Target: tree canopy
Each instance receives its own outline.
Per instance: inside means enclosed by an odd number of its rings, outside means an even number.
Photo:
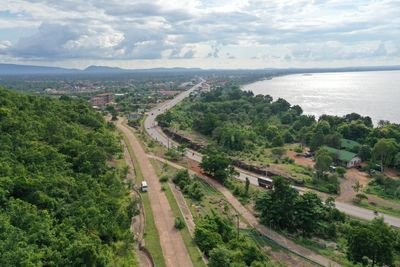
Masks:
[[[68,98],[58,100],[49,98],[19,94],[0,89],[0,259],[0,266],[130,266],[136,264],[132,252],[132,238],[129,230],[131,217],[134,210],[127,191],[122,182],[122,174],[106,163],[120,152],[120,145],[109,124],[85,102]]]

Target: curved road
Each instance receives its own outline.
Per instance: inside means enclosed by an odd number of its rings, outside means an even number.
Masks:
[[[205,81],[202,78],[200,82],[188,90],[180,94],[173,99],[167,102],[165,102],[149,112],[144,124],[147,132],[151,137],[166,147],[175,147],[179,145],[166,136],[162,131],[160,127],[157,126],[155,119],[158,115],[163,113],[174,106],[187,97],[194,91],[198,90]],[[360,218],[366,220],[371,220],[376,217],[373,211],[342,202],[336,202],[336,208],[341,211],[351,216]],[[236,178],[244,181],[246,177],[249,178],[250,183],[258,186],[257,176],[237,168],[236,169],[239,174]],[[379,214],[379,216],[383,216],[385,222],[393,226],[400,228],[400,219],[389,215]],[[186,157],[198,162],[201,162],[202,158],[201,154],[188,148],[186,152]],[[303,191],[303,188],[296,187],[299,191]]]

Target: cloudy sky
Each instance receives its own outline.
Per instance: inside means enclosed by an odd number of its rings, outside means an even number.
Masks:
[[[136,68],[183,66],[187,67],[218,68],[310,67],[333,66],[386,65],[400,65],[400,0],[229,0],[82,0],[1,0],[0,9],[0,62],[73,67],[83,68],[92,64]]]

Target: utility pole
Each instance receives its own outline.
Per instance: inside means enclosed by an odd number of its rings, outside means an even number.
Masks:
[[[239,214],[236,214],[237,220],[237,239],[239,239]]]

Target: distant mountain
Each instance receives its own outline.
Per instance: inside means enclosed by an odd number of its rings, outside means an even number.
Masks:
[[[225,72],[234,73],[243,72],[247,73],[262,72],[267,72],[271,74],[309,73],[328,72],[366,71],[391,70],[400,70],[400,66],[381,66],[359,67],[329,68],[287,68],[285,69],[269,68],[255,70],[249,69],[209,69],[207,70],[199,68],[183,68],[179,67],[171,68],[134,69],[124,69],[116,67],[100,66],[92,65],[83,70],[62,68],[58,67],[51,67],[28,65],[6,64],[0,64],[0,76],[33,75],[99,75],[138,74],[153,74],[174,73],[215,72]]]
[[[93,65],[88,67],[84,70],[84,72],[89,73],[145,73],[149,72],[153,73],[160,72],[186,72],[201,71],[204,69],[198,68],[182,68],[178,67],[174,68],[162,68],[140,69],[124,69],[116,67],[98,66]]]
[[[56,67],[50,67],[38,66],[28,65],[6,64],[0,64],[0,75],[22,75],[43,74],[61,74],[74,73],[79,72],[79,70],[73,69],[68,69]]]
[[[98,66],[92,65],[83,70],[85,71],[83,72],[92,73],[116,73],[123,72],[127,72],[130,70],[126,70],[121,68],[116,67]]]
[[[164,68],[142,69],[124,69],[116,67],[100,66],[92,65],[83,70],[75,69],[71,69],[56,67],[51,67],[28,65],[6,64],[0,64],[0,76],[31,75],[48,75],[79,74],[83,75],[87,74],[91,75],[106,74],[116,74],[139,73],[159,73],[182,72],[186,72],[203,71],[199,68]]]

